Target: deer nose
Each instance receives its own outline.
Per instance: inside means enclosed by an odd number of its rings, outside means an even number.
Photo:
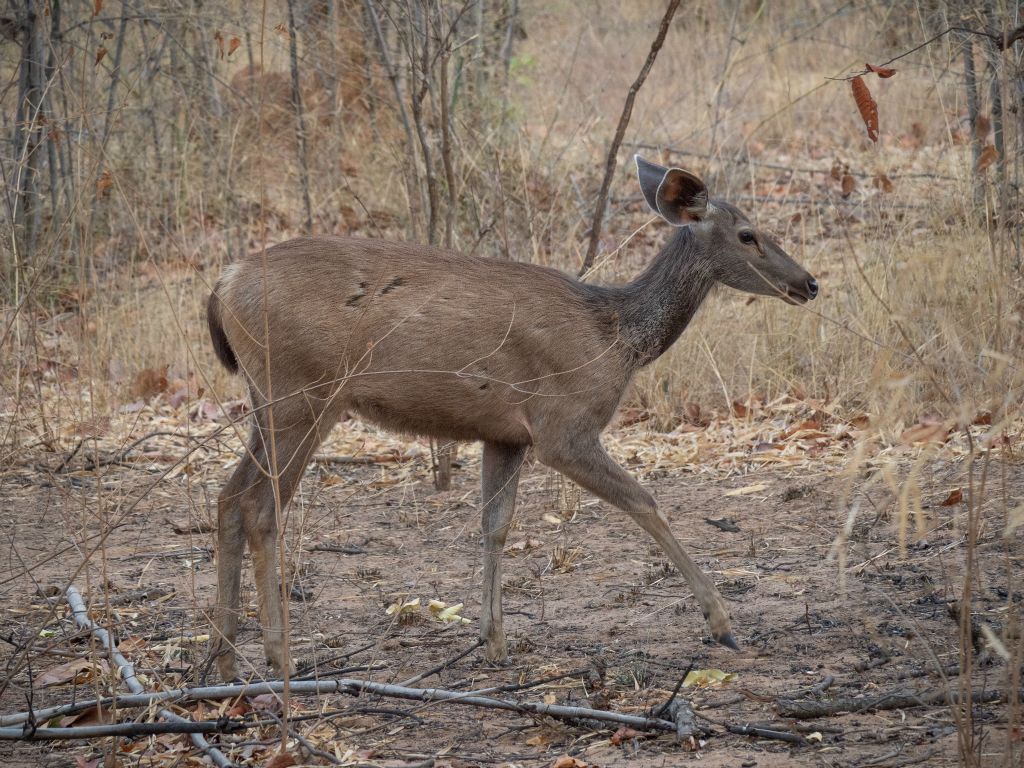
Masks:
[[[812,277],[807,280],[806,285],[807,294],[810,299],[813,299],[817,296],[819,288],[817,281]]]

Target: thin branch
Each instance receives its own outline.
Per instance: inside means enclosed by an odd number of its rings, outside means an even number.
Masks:
[[[66,591],[66,598],[71,608],[76,624],[83,629],[87,629],[100,641],[109,660],[118,668],[121,677],[134,695],[145,695],[145,689],[135,675],[134,667],[117,649],[113,639],[107,631],[93,622],[89,616],[87,608],[77,588],[71,584]],[[220,768],[230,768],[233,764],[217,749],[211,745],[198,733],[190,731],[190,738],[193,744]],[[160,709],[159,715],[172,723],[196,724],[166,709]],[[47,720],[51,718],[40,718],[38,713],[27,713],[29,716],[24,722],[33,724],[41,719]]]
[[[290,681],[289,688],[291,694],[317,694],[340,693],[354,695],[367,694],[427,702],[441,702],[535,715],[543,715],[564,720],[589,720],[627,725],[637,729],[676,732],[676,723],[665,720],[590,708],[498,699],[464,692],[433,688],[414,688],[354,679],[339,678],[334,680]],[[284,680],[260,683],[227,685],[170,690],[152,693],[113,697],[9,715],[0,716],[0,726],[16,725],[24,722],[46,720],[100,706],[123,708],[144,707],[156,704],[179,704],[207,699],[223,699],[279,693],[284,689]]]
[[[612,143],[609,149],[606,161],[605,174],[596,204],[590,235],[590,239],[586,256],[578,274],[583,277],[592,266],[599,244],[605,208],[611,183],[617,166],[617,154],[631,117],[634,102],[637,94],[647,77],[663,44],[673,17],[679,5],[679,0],[669,0],[668,6],[647,58],[636,79],[629,89]]]

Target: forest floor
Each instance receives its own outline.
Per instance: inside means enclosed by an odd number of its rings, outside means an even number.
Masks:
[[[503,697],[642,714],[668,699],[686,670],[720,669],[733,677],[681,689],[707,734],[681,742],[671,734],[623,734],[613,725],[371,696],[295,696],[291,714],[312,716],[293,725],[306,741],[349,766],[665,766],[958,765],[960,709],[944,704],[887,708],[891,694],[923,695],[961,686],[959,598],[962,591],[969,503],[990,511],[1024,499],[1024,465],[1008,450],[988,452],[976,465],[975,498],[965,480],[969,458],[961,437],[928,446],[882,444],[812,404],[792,401],[767,405],[740,418],[654,433],[642,413],[629,412],[607,436],[608,449],[652,490],[684,545],[716,582],[729,603],[741,652],[714,646],[687,584],[635,524],[614,508],[574,491],[539,463],[526,467],[504,562],[506,622],[511,652],[507,666],[489,665],[477,649],[416,685],[459,691],[533,683]],[[126,654],[154,689],[201,684],[208,672],[204,634],[215,593],[215,500],[239,445],[216,412],[200,403],[170,405],[161,394],[100,425],[80,425],[83,446],[74,455],[37,453],[0,472],[0,503],[6,546],[0,626],[8,672],[0,714],[85,698],[118,686],[69,617],[61,592],[73,582],[91,603],[94,619],[114,629]],[[427,445],[402,441],[349,420],[333,431],[292,506],[287,557],[292,576],[291,643],[302,669],[396,683],[431,669],[475,644],[479,606],[478,448],[463,445],[451,491],[434,492]],[[995,523],[983,525],[975,551],[981,576],[973,587],[970,686],[976,693],[1006,688],[1007,667],[985,643],[985,631],[1011,638],[1021,553]],[[104,765],[110,739],[89,744],[0,742],[0,762],[8,766]],[[181,734],[118,740],[119,765],[190,765],[201,760]],[[971,736],[982,765],[1007,745],[1008,704],[975,703]],[[238,764],[266,766],[280,742],[276,727],[211,737]],[[248,675],[265,676],[248,559],[240,642]],[[788,699],[834,704],[839,712],[805,721],[786,716]],[[798,743],[736,735],[726,727],[751,723],[805,737]],[[465,624],[438,622],[425,607],[430,599],[464,604]],[[234,704],[216,700],[180,710],[196,719],[216,719]],[[288,745],[299,761],[325,765],[294,740]],[[909,517],[899,490],[910,487],[921,503]],[[397,619],[386,608],[420,598]],[[281,711],[265,697],[251,708]]]

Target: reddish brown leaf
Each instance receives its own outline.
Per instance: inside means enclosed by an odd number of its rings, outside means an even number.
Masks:
[[[740,418],[745,418],[750,414],[750,409],[744,404],[737,400],[732,402],[732,407],[734,415]]]
[[[230,38],[227,53],[229,57],[240,47],[241,42],[239,38],[236,36]]]
[[[875,73],[881,78],[891,78],[896,72],[895,68],[881,67],[866,63],[865,65],[868,70]]]
[[[94,0],[94,7],[93,16],[98,15],[102,11],[103,5],[103,0]]]
[[[972,422],[975,425],[992,425],[992,414],[988,411],[982,411],[977,414]]]
[[[289,31],[288,30],[284,23],[280,23],[275,26],[275,31],[287,40],[290,39]]]
[[[998,150],[991,144],[987,144],[982,151],[977,161],[975,168],[975,172],[979,173],[984,171],[994,164],[999,158]]]
[[[550,768],[587,768],[587,764],[583,761],[571,756],[565,755],[556,759]]]
[[[104,170],[103,172],[97,180],[96,185],[96,191],[98,196],[105,196],[108,191],[113,185],[113,180],[109,170]]]
[[[613,735],[610,739],[611,744],[618,746],[627,741],[637,738],[644,738],[647,734],[622,725]]]
[[[169,384],[166,376],[167,366],[163,367],[143,369],[136,374],[130,392],[131,396],[148,400],[165,391]]]
[[[855,178],[850,174],[848,173],[843,175],[841,182],[841,194],[844,199],[849,197],[856,188],[857,184]]]
[[[891,193],[894,189],[893,182],[889,179],[887,175],[883,173],[879,173],[874,176],[872,182],[874,186],[884,193]]]
[[[951,491],[945,500],[941,502],[940,506],[948,507],[957,505],[963,501],[963,496],[962,489],[956,488]]]
[[[917,443],[924,443],[933,442],[944,443],[948,438],[949,432],[949,428],[946,423],[935,421],[922,421],[907,429],[900,435],[900,441],[905,444],[910,445]]]
[[[279,752],[266,763],[264,768],[288,768],[297,764],[294,756],[288,752]]]
[[[978,115],[976,119],[974,129],[976,137],[980,140],[986,139],[991,127],[991,121],[984,115]]]
[[[107,49],[102,45],[97,51],[95,57],[94,65],[98,65],[107,54]]]
[[[870,91],[861,76],[856,76],[851,82],[854,99],[866,128],[868,137],[874,142],[878,142],[879,120],[877,104],[871,95]]]

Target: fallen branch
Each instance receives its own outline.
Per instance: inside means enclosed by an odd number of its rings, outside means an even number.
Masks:
[[[20,727],[0,728],[0,740],[25,740],[29,741],[91,739],[115,736],[136,738],[143,736],[170,733],[198,734],[203,733],[230,733],[251,728],[276,725],[274,720],[258,721],[246,721],[222,719],[215,721],[198,721],[184,720],[161,722],[128,722],[104,725],[60,727]]]
[[[730,733],[780,741],[802,745],[807,743],[806,738],[799,734],[790,732],[764,728],[750,725],[728,724],[724,726]]]
[[[136,676],[133,665],[118,651],[110,634],[91,620],[84,602],[76,587],[70,585],[66,592],[67,600],[71,608],[76,624],[83,629],[88,629],[102,644],[108,659],[116,665],[124,682],[132,693],[138,695],[145,695],[145,689]],[[220,768],[230,768],[233,764],[217,749],[211,745],[198,732],[190,731],[190,739],[197,748]],[[176,723],[194,726],[199,725],[166,709],[161,709],[158,714],[171,724]],[[25,732],[39,732],[34,724],[39,718],[28,712],[28,717],[23,721],[28,727]],[[43,729],[56,733],[58,729]],[[84,738],[73,736],[69,738]]]
[[[453,704],[511,711],[523,714],[542,715],[564,720],[590,720],[621,724],[640,730],[676,731],[676,723],[667,720],[589,708],[529,702],[519,702],[482,696],[476,691],[462,692],[432,688],[423,689],[361,680],[340,678],[335,680],[290,681],[289,689],[291,694],[343,694],[358,695],[366,693],[395,698],[428,702],[445,702]],[[43,710],[0,716],[0,726],[14,725],[31,721],[49,720],[57,716],[74,714],[97,706],[116,707],[120,709],[149,706],[155,704],[183,703],[280,693],[284,687],[284,681],[270,681],[261,683],[200,687],[104,698],[53,707]]]
[[[890,693],[868,699],[841,698],[823,702],[807,700],[794,700],[780,699],[776,704],[776,710],[780,716],[785,718],[806,719],[831,716],[843,713],[854,713],[953,704],[959,703],[961,697],[960,692],[955,690],[939,690],[923,693],[902,691]],[[1006,696],[1005,692],[998,690],[977,690],[971,692],[971,701],[975,703],[989,703],[1005,700]]]

